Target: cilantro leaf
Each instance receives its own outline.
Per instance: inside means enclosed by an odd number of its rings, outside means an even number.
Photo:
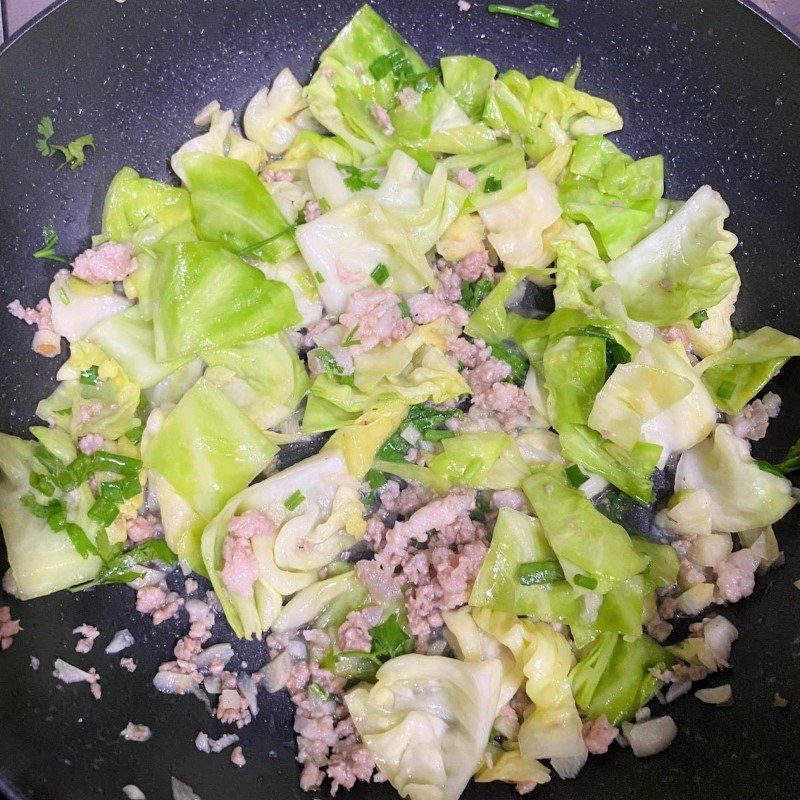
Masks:
[[[65,145],[52,144],[50,140],[54,134],[53,122],[51,117],[43,117],[37,126],[39,137],[36,142],[37,151],[47,158],[59,152],[65,160],[59,165],[58,170],[68,165],[74,170],[85,164],[86,155],[86,149],[95,147],[92,134],[88,134],[78,137]]]
[[[377,170],[362,170],[357,167],[350,165],[337,164],[337,167],[347,173],[344,182],[347,188],[354,192],[367,188],[377,189],[379,185],[377,179]]]
[[[475,311],[485,297],[491,292],[494,287],[493,283],[485,277],[476,281],[470,282],[466,281],[462,282],[461,289],[461,299],[459,303],[465,310],[471,313]]]

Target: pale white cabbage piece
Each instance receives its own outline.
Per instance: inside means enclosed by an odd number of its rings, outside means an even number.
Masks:
[[[322,318],[323,314],[323,305],[318,292],[316,282],[301,254],[295,254],[276,264],[257,262],[256,265],[265,275],[269,279],[283,282],[292,292],[298,312],[301,318],[298,327],[308,327]]]
[[[349,297],[360,289],[376,285],[370,273],[381,263],[388,267],[389,277],[383,285],[399,293],[412,293],[431,283],[433,276],[424,254],[413,248],[404,231],[391,224],[375,201],[358,196],[344,206],[330,211],[316,219],[298,227],[296,235],[300,251],[316,278],[318,291],[328,313],[338,315],[344,311]]]
[[[441,235],[436,245],[437,252],[445,259],[449,261],[457,261],[462,259],[470,253],[482,251],[485,247],[486,229],[478,213],[459,215]]]
[[[333,161],[323,158],[313,158],[308,161],[307,169],[309,182],[314,196],[319,200],[324,199],[332,209],[346,204],[352,199],[353,193],[345,184],[344,179],[339,169]]]
[[[53,329],[70,342],[80,339],[96,324],[125,310],[131,305],[131,301],[119,294],[115,293],[112,283],[93,285],[74,277],[66,270],[60,270],[55,276],[48,293],[51,305]]]
[[[692,539],[697,536],[711,535],[712,531],[711,522],[711,497],[704,489],[694,490],[683,489],[675,498],[673,504],[659,511],[656,521],[659,526],[681,538]]]
[[[378,670],[374,687],[359,686],[345,695],[345,702],[362,740],[374,755],[377,765],[401,796],[414,800],[457,800],[481,762],[497,707],[502,668],[498,660],[468,663],[445,657],[410,654],[391,659]]]
[[[344,458],[338,450],[314,455],[247,488],[232,498],[203,531],[201,543],[203,561],[231,626],[240,638],[260,637],[277,620],[283,599],[316,582],[319,569],[335,560],[338,555],[362,536],[364,531],[363,506],[359,498],[358,483],[348,472]],[[250,596],[230,591],[221,579],[221,571],[224,565],[222,550],[231,517],[253,510],[266,515],[277,525],[277,531],[272,536],[255,536],[250,541],[261,572]],[[295,508],[288,509],[284,502],[298,491],[303,498]]]
[[[307,203],[313,199],[311,185],[302,179],[293,181],[270,181],[265,184],[267,190],[275,202],[284,218],[289,222],[295,222]]]
[[[751,456],[748,442],[736,436],[729,425],[718,425],[712,438],[707,439],[682,455],[678,463],[675,485],[676,490],[691,489],[704,489],[710,497],[711,528],[717,532],[734,532],[767,526],[781,519],[797,502],[792,493],[792,485],[789,480],[761,469]]]
[[[545,267],[553,260],[553,251],[544,243],[543,234],[561,217],[561,207],[554,187],[542,172],[534,168],[527,170],[527,190],[504,201],[481,208],[479,213],[488,233],[488,238],[506,268]]]
[[[303,88],[289,68],[283,68],[275,78],[270,89],[262,88],[255,94],[246,107],[243,118],[243,129],[247,138],[263,147],[269,155],[279,155],[285,152],[294,141],[301,129],[293,117],[308,106],[303,96]]]
[[[730,292],[720,303],[707,309],[708,318],[698,328],[690,321],[683,322],[676,324],[685,334],[695,353],[702,358],[712,355],[727,348],[733,342],[733,330],[731,322],[731,317],[735,310],[735,306],[741,286],[741,281],[738,277]]]
[[[215,110],[211,114],[208,131],[187,141],[173,154],[170,163],[173,170],[185,184],[185,172],[182,166],[183,156],[192,152],[204,152],[225,157],[228,138],[233,126],[234,116],[232,111]]]
[[[623,300],[631,318],[657,325],[668,325],[688,319],[691,314],[717,304],[725,299],[738,279],[738,273],[730,253],[737,244],[737,236],[723,228],[723,224],[730,211],[719,194],[707,186],[703,186],[664,224],[620,257],[610,262],[609,269],[614,279],[622,288]]]
[[[541,758],[564,758],[581,757],[587,752],[582,736],[582,724],[575,703],[568,678],[574,659],[571,647],[563,635],[554,631],[549,625],[486,608],[473,609],[473,615],[478,626],[494,637],[511,652],[526,678],[526,693],[534,704],[531,712],[527,714],[520,729],[519,742],[522,756],[531,761]]]
[[[709,435],[716,423],[716,408],[709,393],[686,359],[679,355],[660,339],[654,337],[646,346],[641,348],[632,363],[619,365],[598,394],[587,423],[606,438],[629,450],[639,441],[660,445],[662,450],[659,464],[663,466],[670,453],[688,450]]]

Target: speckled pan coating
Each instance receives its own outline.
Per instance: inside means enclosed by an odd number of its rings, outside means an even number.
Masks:
[[[666,154],[669,196],[684,197],[705,181],[723,193],[733,211],[730,226],[742,239],[736,257],[745,282],[737,316],[741,328],[771,323],[800,334],[800,52],[789,40],[735,0],[559,0],[560,31],[486,14],[483,0],[461,14],[454,0],[388,0],[373,4],[430,60],[445,53],[472,52],[491,58],[499,67],[561,75],[579,54],[585,67],[580,85],[616,102],[627,123],[618,142],[638,155]],[[320,49],[359,6],[358,0],[127,0],[71,0],[44,17],[0,56],[0,305],[18,296],[30,304],[44,293],[54,267],[31,259],[43,224],[55,221],[63,252],[76,253],[98,227],[101,203],[109,177],[124,163],[156,178],[168,178],[167,156],[193,132],[191,117],[211,98],[237,109],[284,65],[305,80]],[[221,731],[195,699],[157,696],[149,681],[158,663],[168,658],[179,626],[172,620],[156,632],[133,611],[133,595],[126,587],[110,587],[80,596],[64,594],[15,607],[25,628],[12,649],[0,655],[0,784],[11,796],[51,800],[116,799],[128,782],[140,786],[149,800],[168,799],[170,773],[192,784],[205,800],[283,800],[306,797],[298,788],[288,697],[262,697],[263,711],[255,723],[240,733],[249,765],[238,771],[224,757],[199,754],[192,743],[200,728],[217,737]],[[780,526],[789,566],[761,580],[754,596],[730,612],[744,639],[734,647],[733,707],[713,710],[689,697],[670,709],[681,731],[668,753],[641,762],[622,750],[592,761],[576,780],[537,788],[536,798],[605,800],[780,799],[800,797],[797,747],[800,737],[800,594],[791,584],[800,574],[796,513]],[[31,331],[0,312],[0,429],[22,434],[32,419],[36,399],[47,393],[56,365],[34,357],[28,348]],[[53,161],[38,157],[34,147],[36,121],[45,114],[53,115],[59,140],[93,132],[98,149],[79,172],[53,172]],[[138,671],[128,675],[98,646],[89,656],[77,656],[69,630],[85,620],[100,627],[103,646],[116,630],[127,626],[137,639]],[[780,451],[800,434],[800,364],[794,362],[775,383],[786,408],[761,454]],[[56,685],[49,673],[59,655],[81,666],[95,665],[102,677],[103,700],[93,702],[84,687]],[[154,738],[143,746],[121,743],[117,734],[130,719],[151,726]],[[470,786],[465,799],[512,798],[510,787]],[[343,794],[354,800],[395,797],[390,788],[374,786]],[[238,649],[252,670],[261,664],[261,646],[249,642]],[[775,690],[790,700],[788,710],[771,707]],[[29,668],[29,655],[42,659],[38,673]]]

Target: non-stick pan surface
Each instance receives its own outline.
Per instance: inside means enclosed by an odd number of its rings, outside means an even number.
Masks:
[[[615,102],[627,123],[616,139],[636,155],[666,154],[668,196],[683,198],[706,181],[722,193],[733,210],[728,226],[741,237],[736,259],[745,283],[735,318],[742,329],[769,324],[800,334],[800,52],[791,40],[735,0],[559,0],[560,31],[486,13],[484,0],[460,14],[454,0],[383,0],[374,4],[431,62],[444,53],[472,52],[489,58],[500,67],[560,76],[580,54],[584,67],[581,86]],[[168,155],[194,131],[190,120],[212,98],[237,110],[284,65],[306,80],[318,53],[357,8],[360,0],[127,0],[69,0],[47,14],[0,54],[0,307],[18,296],[29,304],[45,294],[53,268],[32,258],[43,225],[54,220],[65,252],[74,254],[89,244],[109,178],[122,165],[169,180]],[[199,729],[217,737],[222,729],[196,699],[159,696],[150,683],[158,663],[167,659],[184,622],[174,619],[155,630],[134,611],[134,593],[122,586],[76,595],[67,593],[11,606],[25,629],[11,649],[0,654],[0,788],[10,796],[51,800],[121,799],[121,786],[136,783],[150,800],[168,799],[170,774],[189,782],[205,800],[280,800],[305,797],[297,785],[289,699],[283,694],[261,696],[261,716],[240,733],[249,764],[239,771],[223,755],[202,755],[192,744]],[[689,696],[668,709],[681,729],[675,744],[663,755],[642,761],[617,748],[607,757],[593,757],[577,779],[536,788],[541,798],[763,800],[800,797],[800,593],[791,583],[800,577],[796,513],[779,527],[788,566],[761,579],[752,598],[725,612],[741,630],[730,676],[736,700],[731,708],[714,709]],[[0,312],[0,429],[22,435],[32,421],[36,400],[49,392],[57,364],[39,359],[29,350],[30,330]],[[53,162],[35,153],[35,125],[44,114],[53,116],[60,140],[91,132],[98,147],[81,170],[53,172]],[[785,407],[760,454],[780,453],[800,434],[800,364],[794,362],[775,382]],[[103,699],[92,701],[85,685],[62,686],[50,675],[57,656],[87,668],[93,664],[102,676]],[[136,636],[136,673],[123,672],[101,646],[122,626]],[[104,636],[90,655],[76,655],[70,629],[85,621],[99,626]],[[155,735],[147,744],[126,743],[117,736],[128,721],[149,724]],[[466,799],[512,798],[513,789],[495,784],[467,788]],[[263,662],[263,645],[248,642],[237,649],[252,671]],[[345,795],[355,798],[391,798],[390,787],[369,785]],[[776,690],[791,702],[786,709],[772,707]],[[31,654],[42,661],[38,672],[29,667]],[[226,625],[219,623],[214,634],[227,638]]]

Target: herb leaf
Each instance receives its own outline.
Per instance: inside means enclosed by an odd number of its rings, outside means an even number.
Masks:
[[[475,311],[485,297],[491,292],[494,287],[493,283],[485,277],[476,281],[471,282],[465,281],[461,283],[461,299],[459,303],[465,310],[471,313]]]
[[[95,579],[72,589],[71,591],[79,591],[99,585],[114,583],[128,583],[136,579],[140,574],[135,567],[150,562],[162,562],[171,567],[177,563],[177,557],[163,540],[149,540],[126,552],[119,552],[104,564]]]
[[[42,118],[37,126],[39,137],[36,142],[36,146],[39,153],[47,158],[59,152],[63,156],[64,162],[58,166],[58,170],[68,164],[74,171],[85,163],[86,155],[85,150],[90,147],[95,148],[93,136],[89,134],[81,136],[64,145],[52,144],[50,140],[54,134],[54,128],[52,118],[47,116]]]
[[[554,10],[542,4],[537,4],[521,8],[514,6],[493,4],[488,6],[488,12],[493,13],[505,14],[518,17],[554,28],[559,28],[559,21],[554,14]]]
[[[44,227],[42,231],[43,239],[43,246],[32,255],[35,258],[55,261],[66,264],[70,264],[69,260],[58,255],[55,250],[59,243],[59,237],[55,232],[52,222]]]
[[[529,359],[515,343],[511,342],[507,343],[503,342],[492,342],[491,345],[492,356],[509,364],[511,371],[505,380],[518,386],[523,386],[527,377],[529,366]]]
[[[397,614],[392,614],[384,622],[370,629],[372,640],[371,655],[382,662],[387,661],[395,657],[412,652],[414,644],[414,637],[401,626]]]
[[[350,165],[337,164],[337,167],[347,173],[347,177],[344,178],[344,182],[348,189],[354,192],[367,188],[377,189],[379,185],[377,179],[377,170],[361,170],[357,167]]]

